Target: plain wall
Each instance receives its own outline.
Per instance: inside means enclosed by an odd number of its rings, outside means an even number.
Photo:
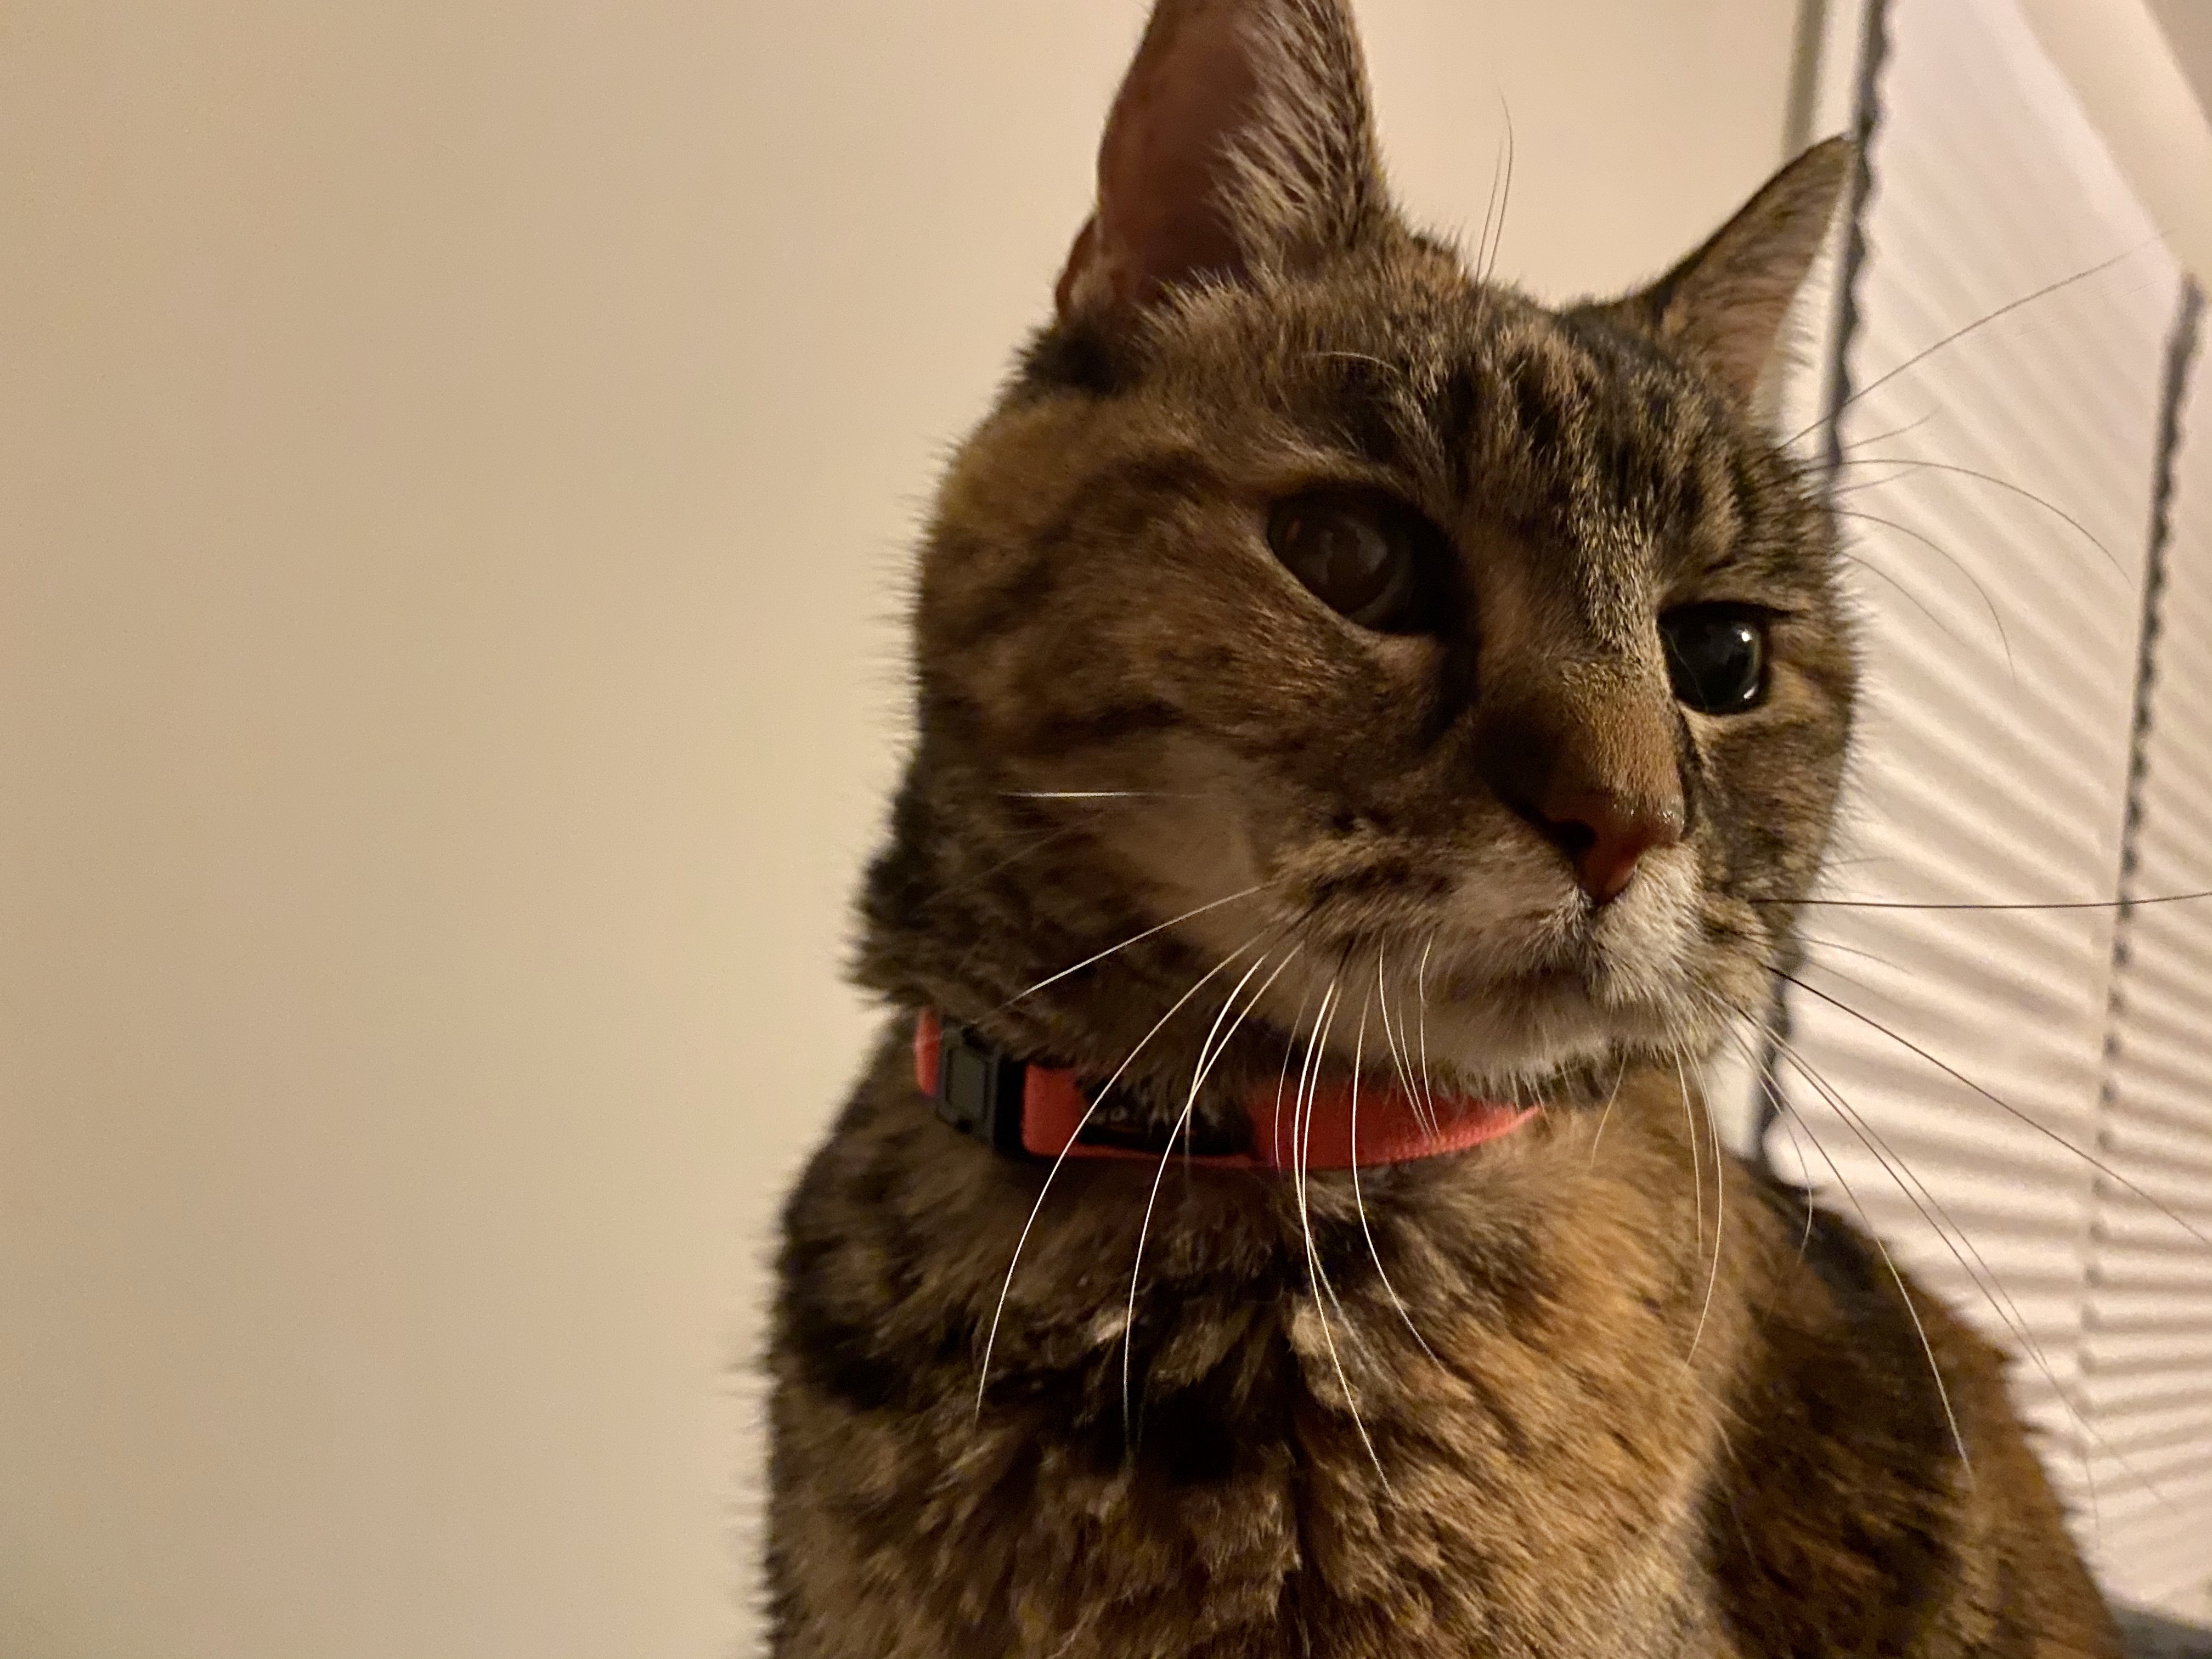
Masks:
[[[13,1659],[409,1659],[731,1653],[750,1628],[753,1352],[774,1206],[853,1072],[869,1017],[838,979],[848,896],[895,773],[904,553],[944,449],[980,410],[1085,210],[1095,131],[1140,21],[1137,0],[495,4],[462,0],[336,6],[15,0],[0,17],[0,1652]],[[1619,286],[1686,249],[1780,160],[1793,9],[1778,0],[1366,0],[1382,126],[1403,194],[1420,217],[1477,232],[1510,108],[1516,161],[1498,270],[1553,294]]]

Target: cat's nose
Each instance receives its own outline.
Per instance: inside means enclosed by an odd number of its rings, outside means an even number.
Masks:
[[[1647,684],[1632,672],[1559,672],[1556,664],[1522,669],[1522,699],[1499,698],[1486,711],[1475,731],[1476,767],[1496,798],[1560,853],[1582,890],[1597,906],[1611,903],[1630,887],[1644,857],[1686,840],[1694,807],[1680,723],[1663,683]]]
[[[1561,852],[1573,868],[1578,885],[1595,904],[1606,905],[1628,887],[1644,854],[1680,842],[1685,832],[1685,809],[1680,793],[1635,794],[1585,782],[1556,781],[1520,808],[1522,816]]]

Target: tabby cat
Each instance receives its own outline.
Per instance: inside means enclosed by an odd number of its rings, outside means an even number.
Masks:
[[[1664,278],[1625,299],[1551,312],[1400,219],[1377,169],[1358,45],[1342,0],[1160,0],[1104,131],[1096,207],[1004,396],[950,465],[923,549],[915,623],[919,738],[863,902],[859,976],[894,1010],[872,1065],[787,1205],[774,1343],[769,1612],[777,1659],[1381,1659],[1381,1656],[2110,1656],[2118,1644],[2008,1398],[2000,1356],[1845,1224],[1720,1152],[1690,1078],[1767,990],[1827,841],[1851,714],[1855,666],[1820,487],[1763,428],[1762,379],[1855,161],[1841,141],[1810,149]]]

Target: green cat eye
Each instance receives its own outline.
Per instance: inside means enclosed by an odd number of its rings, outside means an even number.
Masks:
[[[1424,579],[1425,548],[1439,536],[1415,511],[1389,498],[1348,491],[1320,491],[1288,498],[1276,504],[1270,514],[1267,538],[1278,560],[1319,600],[1357,624],[1382,632],[1413,632],[1431,625]]]
[[[1673,690],[1677,699],[1688,708],[1710,714],[1727,714],[1747,711],[1763,700],[1767,686],[1765,627],[1762,617],[1741,605],[1723,604],[1682,606],[1661,617],[1659,625]]]

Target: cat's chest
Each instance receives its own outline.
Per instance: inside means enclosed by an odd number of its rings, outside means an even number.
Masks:
[[[1060,1590],[1067,1654],[1085,1652],[1082,1609],[1127,1609],[1127,1627],[1096,1652],[1309,1653],[1320,1659],[1417,1651],[1441,1655],[1636,1653],[1713,1652],[1695,1586],[1707,1425],[1662,1370],[1582,1364],[1543,1349],[1534,1332],[1467,1331],[1424,1308],[1425,1321],[1379,1285],[1293,1294],[1245,1326],[1211,1374],[1156,1378],[1132,1425],[1133,1443],[1114,1468],[1097,1460],[1104,1446],[1061,1439],[1036,1491],[1027,1525],[1066,1533],[1040,1606]]]
[[[1658,1163],[1636,1164],[1626,1139],[1606,1164],[1640,1177],[1597,1180],[1587,1148],[1548,1128],[1480,1167],[1412,1166],[1354,1188],[1315,1180],[1297,1198],[1237,1182],[1170,1182],[1143,1232],[1146,1194],[1102,1175],[1029,1237],[1020,1274],[1007,1272],[1034,1201],[995,1164],[914,1161],[902,1130],[824,1154],[793,1202],[776,1346],[775,1578],[791,1614],[781,1659],[1206,1656],[1221,1658],[1726,1654],[1711,1610],[1703,1537],[1737,1303],[1723,1293],[1703,1322],[1711,1262],[1650,1242],[1694,1235]]]
[[[1198,1330],[1209,1310],[1145,1310],[1133,1351],[1112,1318],[1089,1328],[1094,1352],[1054,1369],[1011,1363],[980,1412],[973,1397],[903,1422],[808,1402],[812,1430],[841,1443],[850,1489],[811,1494],[867,1522],[842,1593],[878,1602],[883,1653],[991,1652],[1069,1659],[1152,1655],[1374,1659],[1398,1656],[1722,1653],[1696,1572],[1703,1462],[1711,1425],[1660,1367],[1581,1363],[1544,1349],[1540,1331],[1470,1333],[1423,1304],[1407,1310],[1377,1282],[1243,1308],[1231,1329]]]

